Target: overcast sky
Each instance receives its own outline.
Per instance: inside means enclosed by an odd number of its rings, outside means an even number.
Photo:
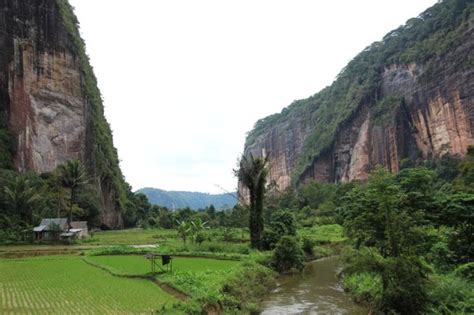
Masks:
[[[258,119],[279,111],[294,100],[308,97],[331,83],[342,68],[358,53],[370,44],[434,4],[435,0],[354,0],[337,1],[213,0],[164,1],[152,0],[70,0],[80,21],[81,30],[105,103],[106,116],[113,130],[114,142],[118,150],[122,171],[134,190],[144,187],[217,193],[222,192],[215,184],[232,191],[237,186],[232,171],[243,148],[246,134]]]

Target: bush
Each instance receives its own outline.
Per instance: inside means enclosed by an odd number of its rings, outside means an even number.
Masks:
[[[205,234],[203,233],[198,233],[195,238],[195,242],[199,245],[201,245],[207,238]]]
[[[288,210],[279,210],[274,212],[271,217],[270,226],[273,231],[280,236],[284,235],[288,235],[295,236],[296,234],[296,229],[295,220],[293,214]]]
[[[430,300],[430,304],[427,309],[427,313],[434,314],[474,314],[474,284],[453,276],[439,276],[433,279],[434,280],[429,294]]]
[[[249,312],[256,311],[256,306],[261,298],[275,285],[274,274],[270,269],[255,263],[250,263],[248,262],[243,264],[242,268],[226,281],[221,290],[223,297],[222,303],[227,310],[233,310],[237,313],[241,313],[243,311]]]
[[[269,229],[265,229],[262,234],[261,245],[261,249],[266,250],[270,250],[274,249],[276,244],[280,238],[280,235],[275,232],[276,231]]]
[[[275,249],[273,256],[273,265],[276,270],[280,272],[290,271],[291,269],[295,268],[301,271],[304,266],[304,254],[296,238],[292,236],[283,236],[278,242]]]
[[[381,278],[379,275],[372,273],[364,272],[362,273],[356,273],[351,275],[344,278],[344,288],[349,291],[355,300],[355,301],[359,303],[364,302],[371,304],[380,299],[381,292],[382,288]]]
[[[398,257],[396,258],[389,258],[385,259],[383,269],[381,275],[383,286],[382,293],[378,308],[385,313],[416,314],[422,313],[426,308],[428,301],[428,284],[425,267],[418,258],[410,257]]]
[[[448,248],[448,244],[445,242],[436,242],[431,248],[426,258],[435,265],[438,270],[445,272],[451,269],[454,262],[454,253]]]
[[[471,263],[468,263],[461,265],[455,269],[454,274],[458,277],[470,281],[474,282],[474,262],[469,262]]]

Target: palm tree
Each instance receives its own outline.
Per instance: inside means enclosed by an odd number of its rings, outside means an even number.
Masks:
[[[234,171],[235,174],[240,182],[249,189],[250,209],[249,224],[251,240],[251,246],[254,248],[259,248],[263,231],[263,205],[265,190],[265,186],[268,173],[266,166],[269,160],[268,156],[255,158],[250,153],[248,157],[243,155],[238,163],[239,169]]]
[[[74,199],[76,190],[87,183],[87,179],[86,172],[81,162],[77,160],[71,160],[63,164],[58,167],[59,173],[59,180],[61,184],[64,188],[70,189],[70,205],[68,222],[69,228],[72,221],[72,212]]]
[[[207,222],[205,222],[200,218],[199,217],[190,222],[190,229],[193,236],[195,242],[197,235],[203,231],[203,230],[208,229]]]
[[[32,224],[32,219],[33,211],[34,207],[38,205],[41,198],[41,195],[31,181],[24,176],[17,176],[4,188],[5,200],[11,211],[16,214],[19,214],[22,221],[28,224]]]
[[[184,221],[178,221],[177,219],[178,226],[177,228],[179,236],[180,236],[183,241],[184,244],[186,244],[186,240],[188,235],[191,230],[190,224],[188,222]]]

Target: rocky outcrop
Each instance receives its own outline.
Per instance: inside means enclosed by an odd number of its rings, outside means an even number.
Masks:
[[[86,92],[86,71],[81,50],[70,31],[66,28],[66,17],[60,6],[69,10],[67,2],[51,0],[0,0],[0,82],[1,108],[6,113],[9,128],[14,139],[15,147],[13,158],[14,167],[20,172],[33,171],[40,173],[51,172],[59,165],[68,160],[79,159],[87,166],[89,173],[102,193],[103,208],[101,218],[103,224],[114,228],[122,226],[121,212],[116,201],[117,193],[110,177],[102,176],[102,170],[98,168],[94,148],[98,146],[97,133],[92,131],[97,123],[93,114],[93,106],[101,106],[101,104],[94,104]],[[66,13],[72,15],[72,11]]]
[[[366,65],[368,59],[386,55],[381,61],[374,61],[377,80],[371,89],[359,90],[364,95],[352,108],[352,113],[338,125],[332,136],[331,141],[314,155],[308,154],[316,142],[309,139],[320,137],[322,142],[328,140],[315,133],[329,129],[338,115],[334,100],[328,91],[332,91],[333,95],[350,92],[342,89],[338,81],[310,99],[296,102],[281,113],[259,121],[247,140],[244,152],[258,156],[265,152],[270,155],[269,178],[282,191],[293,183],[297,184],[309,179],[325,182],[335,182],[366,179],[370,171],[377,165],[382,165],[394,172],[398,171],[403,159],[417,160],[440,156],[446,153],[464,155],[469,145],[474,145],[474,68],[472,62],[472,52],[474,48],[474,25],[472,17],[472,6],[461,11],[464,17],[458,19],[463,26],[455,25],[451,34],[447,31],[441,36],[453,36],[454,40],[442,52],[424,60],[394,64],[392,55],[403,55],[404,51],[412,52],[423,45],[415,41],[402,51],[390,48],[391,42],[377,43],[362,53],[359,58],[347,66],[359,69],[351,81],[360,80],[359,73],[370,72],[372,68],[360,66],[362,59]],[[413,31],[413,26],[409,25],[388,35],[390,41],[396,36]],[[436,10],[451,5],[455,0],[437,4]],[[426,34],[424,38],[431,39],[434,34]],[[297,165],[305,166],[297,173]],[[326,100],[325,109],[320,99]],[[421,18],[416,23],[423,23],[425,19]],[[345,111],[349,104],[341,108]]]

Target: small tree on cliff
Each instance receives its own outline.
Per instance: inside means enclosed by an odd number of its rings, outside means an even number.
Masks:
[[[238,163],[239,169],[233,171],[241,183],[249,189],[250,209],[249,224],[251,240],[251,246],[254,248],[260,248],[262,235],[264,226],[263,221],[263,203],[265,191],[265,186],[268,172],[266,166],[268,162],[268,157],[264,157],[254,158],[251,153],[248,157],[243,155]]]
[[[70,190],[70,205],[68,223],[69,227],[72,220],[72,213],[73,205],[75,194],[77,189],[87,183],[87,179],[85,170],[83,166],[80,161],[76,160],[71,160],[64,164],[63,164],[58,167],[59,173],[59,180],[61,185],[66,188]]]

